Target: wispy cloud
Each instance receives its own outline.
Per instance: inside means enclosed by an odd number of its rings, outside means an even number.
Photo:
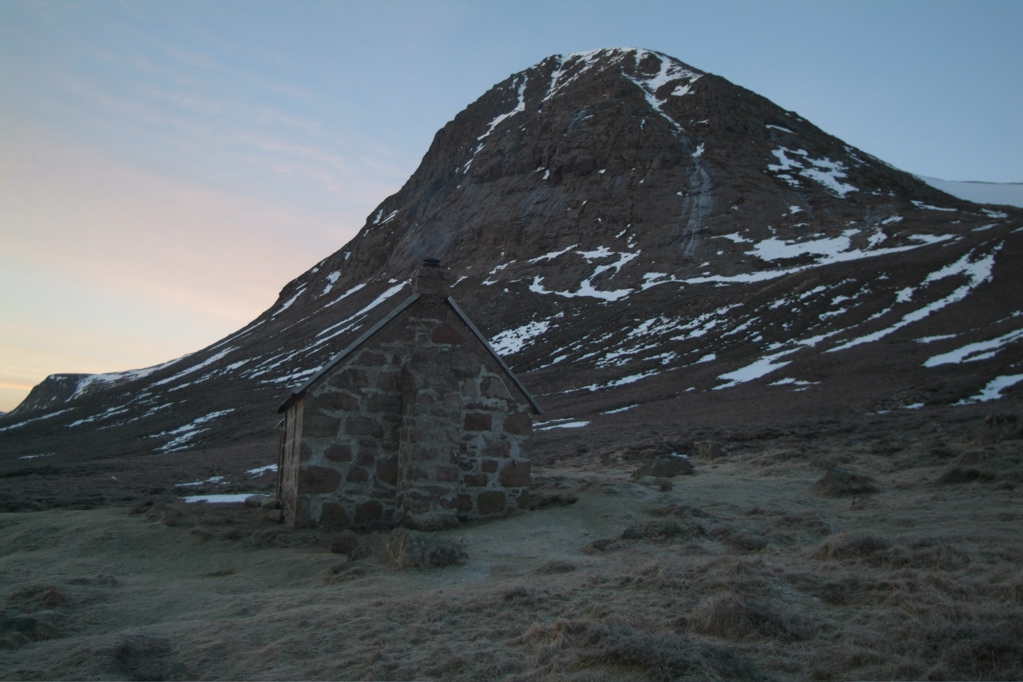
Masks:
[[[245,324],[272,304],[283,284],[350,240],[379,197],[361,197],[362,208],[345,215],[308,210],[299,203],[283,203],[141,168],[56,137],[43,130],[23,125],[0,145],[0,251],[6,264],[0,268],[0,287],[19,296],[4,303],[0,337],[22,341],[4,348],[0,375],[7,383],[25,385],[56,371],[106,371],[128,368],[109,363],[152,364],[201,348]],[[43,331],[50,341],[46,345],[37,338]],[[127,352],[128,345],[148,353]]]
[[[33,388],[34,384],[16,381],[11,381],[0,378],[0,388],[15,389],[21,391],[27,391]]]

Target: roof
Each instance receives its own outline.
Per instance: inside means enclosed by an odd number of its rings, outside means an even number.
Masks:
[[[398,316],[410,307],[421,297],[417,292],[407,299],[362,334],[354,341],[326,364],[311,378],[292,392],[284,402],[277,408],[277,412],[284,412],[312,386],[333,369],[343,362]],[[445,296],[444,300],[468,328],[498,364],[530,404],[536,414],[544,414],[543,410],[537,402],[467,315],[451,296]]]

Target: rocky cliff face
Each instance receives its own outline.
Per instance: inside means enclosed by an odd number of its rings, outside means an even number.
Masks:
[[[1011,398],[1023,371],[1023,305],[1019,297],[1023,212],[1008,207],[986,208],[953,198],[849,146],[752,92],[653,51],[610,49],[548,59],[497,84],[438,132],[422,163],[403,188],[380,204],[355,239],[285,286],[275,305],[242,330],[193,355],[153,368],[110,375],[49,377],[20,408],[0,419],[0,450],[10,456],[69,449],[110,454],[184,450],[274,436],[275,407],[286,394],[408,294],[408,280],[422,257],[437,257],[451,270],[454,296],[548,410],[552,426],[581,422],[611,438],[627,439],[639,413],[682,430],[691,424],[853,413]]]

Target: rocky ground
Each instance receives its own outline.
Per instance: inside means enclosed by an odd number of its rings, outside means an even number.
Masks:
[[[9,500],[33,502],[10,491],[51,482],[49,502],[36,495],[39,511],[17,510],[0,515],[0,675],[5,679],[763,679],[1023,679],[1023,551],[1018,544],[1023,476],[1021,419],[1011,413],[906,410],[851,424],[827,422],[749,431],[720,429],[716,443],[666,439],[647,424],[628,447],[604,446],[600,432],[566,429],[538,433],[533,512],[432,535],[458,563],[439,568],[400,568],[388,550],[388,534],[349,536],[323,531],[290,531],[266,521],[263,510],[237,505],[183,504],[154,481],[191,476],[187,456],[222,474],[231,460],[240,473],[223,488],[269,488],[271,478],[246,475],[242,468],[266,463],[266,446],[237,447],[232,453],[185,454],[185,460],[151,460],[145,471],[103,470],[89,480],[126,486],[119,505],[113,494],[74,499],[83,481],[44,472],[3,479]],[[667,477],[641,468],[672,453],[691,454],[695,472]]]

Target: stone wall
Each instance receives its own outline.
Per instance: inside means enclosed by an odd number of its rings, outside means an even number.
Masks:
[[[504,515],[527,507],[530,465],[526,440],[531,431],[531,408],[495,360],[453,310],[440,297],[424,296],[308,389],[304,395],[303,430],[294,517],[295,525],[386,527],[396,523],[421,528],[443,527],[468,519]]]

